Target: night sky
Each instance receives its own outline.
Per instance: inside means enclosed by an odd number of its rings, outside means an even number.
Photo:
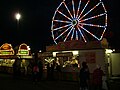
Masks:
[[[5,43],[10,43],[14,47],[21,44],[21,43],[25,43],[30,46],[33,51],[44,50],[45,50],[45,46],[47,46],[53,44],[54,44],[51,34],[51,26],[52,18],[56,9],[62,0],[0,0],[0,45],[4,44]],[[119,48],[120,44],[120,24],[119,19],[120,21],[119,5],[119,0],[103,0],[108,12],[108,25],[106,33],[106,35],[105,35],[108,40],[111,47],[114,48]],[[14,16],[15,13],[19,11],[21,13],[22,17],[19,23],[19,27],[16,20]]]

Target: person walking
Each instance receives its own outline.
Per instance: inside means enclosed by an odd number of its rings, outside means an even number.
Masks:
[[[13,64],[13,78],[15,78],[16,80],[17,74],[17,61],[15,59],[15,62]]]
[[[102,90],[102,78],[104,74],[104,73],[100,66],[98,64],[93,72],[93,89],[96,90]]]
[[[14,62],[12,66],[13,66],[13,78],[18,78],[16,79],[20,78],[21,74],[21,65],[20,67],[21,62],[19,58],[17,58]]]
[[[47,80],[50,80],[51,75],[50,77],[51,73],[50,75],[51,71],[51,64],[49,63],[47,63]]]
[[[38,73],[39,76],[39,80],[42,80],[43,72],[43,64],[40,58],[38,61],[39,72]]]
[[[57,80],[61,80],[61,73],[62,75],[61,67],[59,63],[56,63],[57,76]]]
[[[90,77],[89,69],[86,62],[82,62],[82,69],[81,67],[79,75],[80,81],[80,90],[88,90],[89,85],[89,81]]]
[[[39,68],[36,62],[35,65],[33,67],[33,82],[36,84],[38,82],[39,72]]]

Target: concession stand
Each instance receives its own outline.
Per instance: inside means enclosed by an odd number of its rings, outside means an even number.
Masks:
[[[31,53],[30,48],[27,44],[24,43],[20,45],[17,51],[16,56],[19,58],[21,70],[21,75],[25,75],[33,73],[32,72],[32,71],[31,67],[29,67],[32,61],[33,61],[33,57]]]
[[[17,48],[13,49],[12,45],[7,43],[3,44],[0,48],[0,72],[7,73],[8,73],[12,74],[13,72],[13,64],[15,61],[16,60],[17,60],[21,68],[21,73],[22,73],[26,74],[27,72],[27,67],[29,64],[30,60],[34,60],[32,58],[32,54],[31,54],[29,49],[27,45],[27,44],[24,43],[22,44]]]
[[[106,75],[108,72],[108,64],[106,52],[106,47],[107,45],[102,42],[98,41],[91,41],[86,43],[79,40],[71,40],[73,41],[60,42],[56,45],[46,46],[46,52],[42,52],[38,53],[38,57],[42,59],[44,66],[45,70],[46,68],[47,70],[45,62],[46,63],[48,62],[52,63],[52,61],[60,62],[59,63],[61,67],[62,73],[61,81],[62,80],[67,80],[78,81],[79,79],[79,72],[81,65],[82,62],[85,61],[86,61],[89,67],[91,75],[93,71],[96,67],[96,65],[100,65],[103,70],[105,73]],[[57,77],[56,75],[53,77]],[[49,56],[48,54],[49,52]]]
[[[0,72],[8,73],[12,73],[13,72],[12,69],[12,65],[14,62],[14,61],[17,57],[16,58],[15,53],[11,44],[6,43],[4,44],[0,47]]]

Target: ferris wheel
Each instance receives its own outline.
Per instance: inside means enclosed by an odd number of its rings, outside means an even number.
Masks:
[[[60,4],[55,11],[54,16],[53,14],[51,29],[52,37],[55,43],[57,44],[59,42],[63,42],[71,40],[81,40],[85,42],[93,40],[100,40],[102,39],[104,34],[106,30],[107,24],[107,11],[105,7],[103,2],[100,0],[63,0]]]

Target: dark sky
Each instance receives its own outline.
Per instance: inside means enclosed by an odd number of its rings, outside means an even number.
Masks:
[[[51,31],[50,31],[52,19],[54,12],[62,0],[0,0],[0,45],[1,45],[5,43],[11,43],[14,48],[16,45],[20,45],[21,43],[25,43],[29,45],[34,50],[46,49],[45,48],[46,45],[49,45],[54,43],[51,36]],[[120,35],[119,26],[120,22],[119,6],[119,0],[103,0],[107,9],[108,13],[108,24],[107,31],[105,32],[109,33],[107,35],[108,40],[113,48],[119,48],[120,44]],[[22,17],[19,23],[19,27],[17,26],[17,22],[14,17],[14,15],[18,10],[22,15]],[[112,35],[109,35],[110,32],[112,32]]]

